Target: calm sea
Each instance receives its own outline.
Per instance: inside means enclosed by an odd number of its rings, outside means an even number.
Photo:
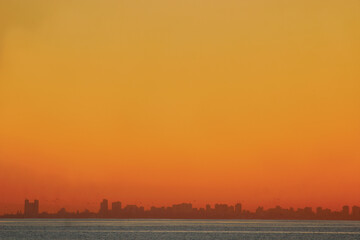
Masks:
[[[206,239],[210,240],[215,239],[239,239],[250,240],[254,239],[269,240],[289,239],[298,240],[309,240],[314,239],[318,240],[360,239],[360,221],[283,221],[261,220],[99,220],[51,219],[27,219],[23,220],[5,219],[0,219],[0,239],[97,239],[135,239],[139,240],[146,239]]]

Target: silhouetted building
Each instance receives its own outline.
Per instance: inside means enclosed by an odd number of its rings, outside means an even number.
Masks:
[[[100,208],[99,213],[101,217],[103,217],[107,216],[108,212],[108,201],[107,199],[103,199],[103,200],[100,204]]]
[[[139,217],[143,217],[144,215],[144,207],[139,207],[136,205],[127,205],[123,210],[124,217],[128,218]]]
[[[214,212],[217,217],[224,218],[234,217],[234,208],[233,206],[229,206],[226,204],[215,204],[215,207]]]
[[[342,211],[342,215],[345,217],[349,216],[350,212],[350,210],[349,206],[343,206]]]
[[[193,208],[191,203],[182,203],[180,204],[176,204],[172,205],[172,213],[175,215],[180,215],[184,217],[187,215],[191,215]]]
[[[240,216],[242,211],[242,205],[239,203],[235,205],[235,214],[236,216]]]
[[[256,210],[256,212],[255,212],[258,216],[263,217],[264,217],[265,214],[264,207],[259,206]]]
[[[27,198],[25,201],[24,212],[24,216],[27,217],[37,217],[39,213],[39,202],[38,200],[34,200],[34,201],[32,204]]]
[[[61,218],[65,218],[69,216],[70,218],[71,214],[68,213],[65,208],[61,208],[57,213],[57,216]]]
[[[149,213],[151,217],[160,218],[158,217],[163,217],[165,216],[167,212],[166,213],[166,208],[164,207],[156,207],[152,206],[149,212]]]
[[[353,218],[360,218],[360,207],[356,206],[353,206],[352,209],[352,214]]]
[[[259,206],[255,211],[244,210],[239,202],[234,206],[230,206],[226,204],[216,204],[213,209],[208,203],[205,208],[193,208],[192,203],[183,203],[177,204],[167,207],[152,207],[146,211],[143,206],[132,205],[128,205],[123,208],[121,202],[113,202],[111,212],[108,208],[108,200],[104,199],[101,203],[99,212],[95,213],[88,210],[81,212],[67,212],[64,207],[55,213],[49,213],[45,212],[39,213],[39,201],[30,202],[26,198],[24,213],[19,212],[15,214],[3,214],[0,218],[21,218],[25,217],[48,218],[136,218],[159,218],[166,219],[170,218],[177,219],[299,219],[334,220],[360,220],[360,206],[353,206],[350,215],[350,206],[343,206],[342,211],[333,211],[327,208],[317,207],[314,213],[311,207],[300,208],[295,211],[294,208],[283,208],[279,205],[274,208],[265,209]]]
[[[322,207],[317,207],[316,210],[316,214],[318,215],[322,215],[323,211]]]
[[[121,215],[122,206],[121,202],[117,201],[118,202],[113,202],[112,205],[112,215],[116,217],[117,215],[117,217]]]

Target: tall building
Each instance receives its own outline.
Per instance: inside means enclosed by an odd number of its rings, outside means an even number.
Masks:
[[[106,216],[108,213],[108,201],[107,199],[103,199],[103,200],[100,204],[100,208],[99,213],[102,217]]]
[[[236,216],[237,216],[241,215],[242,209],[242,205],[239,203],[238,202],[235,206],[235,212]]]
[[[113,202],[112,205],[112,215],[116,217],[118,217],[121,213],[121,209],[122,207],[121,202],[117,201],[118,202]]]
[[[176,204],[172,205],[171,210],[172,214],[175,216],[179,215],[180,216],[189,216],[191,215],[193,211],[192,204],[190,203],[182,203],[180,204]]]
[[[342,214],[345,216],[349,216],[350,212],[350,210],[349,206],[343,206],[342,210]]]
[[[225,217],[225,216],[227,217],[233,215],[234,211],[234,210],[233,206],[229,206],[226,204],[215,204],[215,214],[220,217]]]
[[[352,216],[356,218],[359,218],[360,216],[360,207],[356,206],[353,206],[352,209]]]
[[[34,206],[34,214],[37,215],[38,215],[39,211],[39,200],[34,200],[34,204],[33,202]]]
[[[24,214],[25,217],[37,217],[39,213],[39,201],[37,200],[33,200],[35,201],[31,203],[28,199],[25,199]]]

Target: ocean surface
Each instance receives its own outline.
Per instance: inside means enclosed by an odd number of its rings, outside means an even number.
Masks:
[[[169,239],[173,240],[182,239],[204,239],[208,240],[219,239],[238,239],[251,240],[255,239],[268,240],[279,240],[283,239],[300,240],[336,240],[343,239],[360,240],[360,221],[295,221],[261,220],[154,220],[120,220],[76,219],[0,219],[0,239],[25,239],[29,240],[38,239],[97,239],[135,239],[139,240],[146,239]]]

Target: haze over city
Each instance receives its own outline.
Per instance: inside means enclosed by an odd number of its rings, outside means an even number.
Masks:
[[[360,206],[360,13],[360,0],[316,0],[289,1],[281,0],[155,0],[151,1],[113,0],[64,1],[48,0],[16,1],[1,0],[0,5],[0,215],[23,210],[25,198],[41,200],[41,211],[55,213],[63,208],[70,212],[89,210],[98,213],[100,201],[105,197],[111,201],[119,199],[125,205],[168,207],[178,203],[191,203],[196,209],[221,203],[233,206],[238,203],[253,213],[260,205],[267,209],[279,206],[287,209],[311,207],[314,211],[318,206],[342,212],[342,206]]]
[[[54,213],[49,213],[45,211],[40,211],[40,202],[36,199],[32,202],[25,198],[23,211],[19,210],[16,214],[9,214],[0,215],[0,218],[15,219],[31,218],[46,219],[51,219],[55,218],[62,219],[75,219],[79,218],[98,219],[165,219],[250,219],[293,220],[360,220],[360,206],[351,206],[344,205],[340,211],[333,211],[330,209],[319,206],[315,211],[310,207],[300,208],[296,209],[292,208],[285,208],[278,206],[273,208],[265,209],[261,205],[254,212],[244,209],[241,203],[236,203],[234,206],[232,205],[217,203],[213,206],[209,204],[199,208],[193,207],[192,203],[187,203],[173,204],[167,207],[163,206],[159,207],[153,206],[146,210],[143,206],[131,205],[124,206],[120,201],[115,201],[111,203],[105,198],[101,202],[98,211],[94,212],[87,210],[70,212],[63,208]]]

